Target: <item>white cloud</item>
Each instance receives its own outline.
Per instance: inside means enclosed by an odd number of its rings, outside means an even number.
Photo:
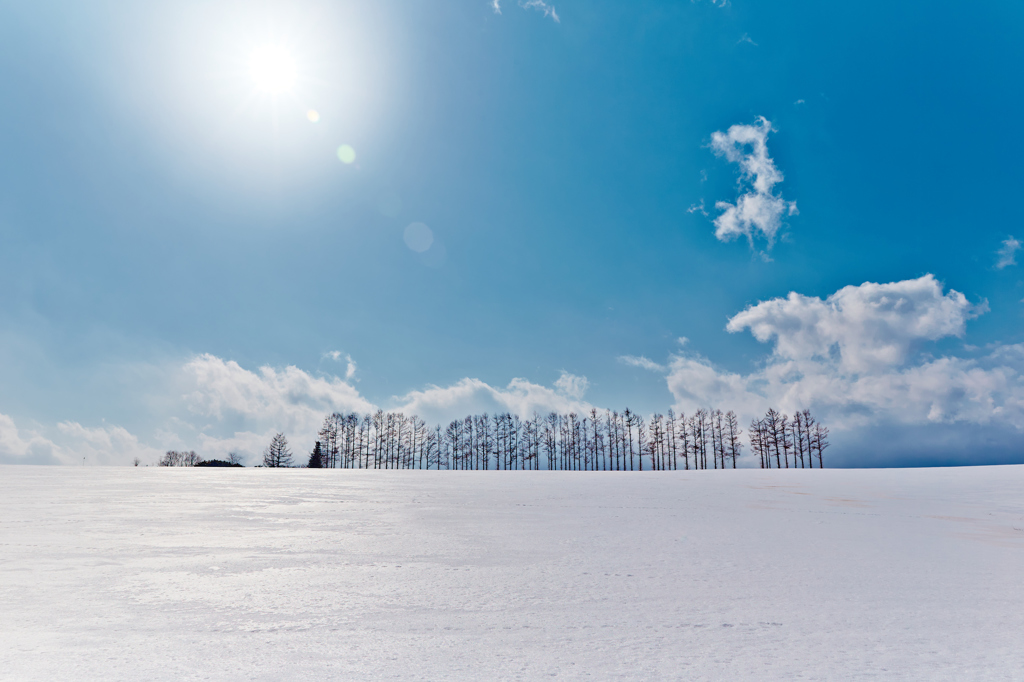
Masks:
[[[471,414],[509,412],[528,418],[535,412],[542,414],[552,411],[584,413],[592,407],[581,399],[588,383],[585,378],[563,373],[553,389],[518,378],[514,379],[504,388],[495,388],[478,379],[467,378],[447,387],[432,386],[422,391],[414,391],[396,399],[397,409],[407,414],[417,414],[429,423],[442,423]]]
[[[758,46],[758,44],[750,38],[749,34],[744,33],[741,37],[737,42],[737,44],[748,43],[754,46]]]
[[[271,420],[285,427],[305,423],[311,413],[322,416],[325,412],[337,410],[371,411],[375,407],[359,395],[356,389],[337,377],[315,377],[292,365],[279,370],[265,365],[256,372],[244,369],[234,361],[227,361],[209,354],[202,354],[186,363],[183,370],[194,389],[183,397],[190,410],[198,414],[219,419],[240,415],[253,420]]]
[[[191,360],[182,368],[186,385],[183,401],[191,415],[177,421],[168,431],[185,443],[191,443],[203,457],[223,457],[232,451],[240,452],[254,464],[274,433],[281,431],[288,437],[297,458],[311,447],[324,416],[334,411],[368,414],[379,408],[358,393],[354,387],[337,377],[316,377],[296,367],[277,369],[265,366],[255,372],[207,353]],[[589,410],[589,405],[581,400],[589,384],[587,378],[563,372],[551,388],[514,378],[506,388],[495,388],[477,379],[467,378],[446,387],[433,386],[394,398],[381,407],[419,416],[429,423],[443,423],[472,414],[510,411],[526,418],[534,412]],[[206,423],[196,422],[194,416],[213,420]]]
[[[704,201],[702,198],[699,203],[692,204],[687,210],[688,213],[699,213],[706,217],[710,216],[709,215],[705,207]]]
[[[543,13],[544,17],[549,17],[557,23],[560,23],[560,18],[554,6],[550,5],[544,0],[519,0],[519,7],[526,9],[535,9]],[[500,0],[490,0],[490,6],[495,14],[502,14]]]
[[[223,459],[235,451],[249,464],[259,463],[262,451],[276,432],[283,432],[289,440],[297,463],[303,462],[326,415],[332,412],[370,414],[379,408],[345,380],[335,376],[315,376],[296,367],[277,368],[265,366],[253,371],[209,353],[191,358],[168,373],[158,373],[166,378],[139,398],[159,407],[162,423],[150,432],[149,444],[122,426],[87,427],[68,420],[49,430],[39,426],[19,427],[11,417],[0,414],[0,463],[81,464],[84,456],[88,464],[130,464],[136,456],[147,464],[155,464],[166,449],[196,450],[201,457]],[[527,418],[535,412],[546,413],[550,411],[583,413],[591,408],[583,399],[590,382],[584,377],[562,372],[551,388],[517,378],[501,389],[468,377],[446,387],[433,386],[395,398],[380,407],[418,415],[430,423],[444,423],[469,414],[511,412]],[[347,363],[346,374],[350,379],[356,368],[350,357],[334,350],[324,357]],[[153,400],[154,394],[168,398]]]
[[[1021,242],[1011,236],[1002,242],[1002,246],[997,252],[998,258],[995,267],[1001,269],[1012,265],[1016,265],[1016,253],[1022,246]]]
[[[993,424],[1015,429],[1024,417],[1024,344],[997,347],[984,357],[929,356],[918,347],[924,343],[963,335],[966,321],[984,310],[984,305],[972,307],[958,291],[944,292],[933,276],[885,284],[868,283],[844,288],[824,300],[795,294],[757,304],[730,319],[727,329],[732,332],[748,330],[760,341],[772,343],[772,353],[761,368],[747,374],[722,370],[695,354],[675,355],[669,365],[668,385],[678,409],[688,411],[710,405],[734,409],[747,421],[772,406],[787,412],[810,407],[837,430],[888,425]]]
[[[68,421],[59,423],[52,437],[47,437],[40,428],[19,428],[10,416],[0,414],[0,463],[43,464],[105,465],[110,464],[130,464],[136,456],[145,462],[155,461],[161,453],[158,449],[142,444],[137,437],[122,427],[116,426],[85,427],[78,423]]]
[[[767,240],[767,246],[771,247],[782,224],[783,216],[797,214],[796,202],[786,201],[774,191],[775,185],[783,181],[784,177],[768,154],[767,145],[768,134],[773,130],[770,121],[760,116],[755,125],[733,125],[725,133],[718,131],[712,134],[711,147],[716,155],[723,156],[730,162],[739,164],[741,174],[739,181],[741,188],[748,187],[747,191],[742,192],[734,204],[722,201],[716,202],[716,207],[721,213],[714,221],[717,239],[727,242],[743,235],[753,247],[755,237],[759,235]]]
[[[666,370],[666,367],[651,360],[643,356],[622,355],[618,359],[619,361],[625,364],[647,370],[660,372]]]
[[[546,3],[545,0],[520,0],[519,5],[525,9],[535,9],[542,12],[545,17],[551,17],[556,23],[560,23],[560,18],[553,6]]]
[[[275,432],[284,432],[296,447],[303,448],[312,443],[325,415],[335,411],[366,413],[374,411],[377,407],[360,395],[357,389],[338,377],[316,377],[294,366],[277,369],[265,365],[255,372],[243,368],[234,361],[227,361],[209,354],[203,354],[187,362],[182,371],[187,389],[181,399],[191,414],[213,419],[215,423],[196,426],[193,437],[199,440],[203,457],[221,457],[234,448],[253,456],[257,455]],[[348,356],[347,374],[355,373],[354,364]]]
[[[569,398],[576,400],[581,400],[589,387],[589,380],[585,377],[574,375],[563,370],[554,385],[556,389]]]
[[[129,464],[135,456],[145,463],[152,463],[159,459],[163,451],[140,442],[139,438],[121,426],[85,427],[76,422],[60,422],[57,427],[60,433],[62,460],[77,464],[84,458],[87,464]]]
[[[41,435],[38,431],[27,429],[19,429],[12,418],[7,415],[0,414],[0,463],[20,463],[43,464],[65,463],[61,456],[60,448],[50,440]]]
[[[734,333],[747,329],[761,342],[774,341],[774,355],[784,359],[838,358],[838,364],[846,372],[856,373],[901,364],[914,344],[950,336],[963,337],[966,321],[982,311],[969,303],[964,295],[955,291],[943,294],[941,284],[930,274],[917,279],[883,284],[869,283],[845,287],[824,300],[791,292],[788,296],[759,303],[734,316],[728,323],[727,330]]]
[[[323,358],[329,358],[339,363],[343,357],[346,363],[345,381],[352,381],[357,370],[357,364],[354,360],[351,355],[342,353],[341,351],[335,350],[324,354]]]

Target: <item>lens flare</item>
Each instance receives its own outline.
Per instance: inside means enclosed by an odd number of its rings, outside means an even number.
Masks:
[[[434,241],[434,237],[430,228],[422,222],[415,222],[410,224],[405,228],[403,236],[406,245],[412,250],[418,253],[426,252],[430,248]]]
[[[250,55],[249,66],[251,77],[258,88],[270,94],[281,94],[288,91],[294,86],[296,78],[296,64],[294,59],[287,49],[278,45],[266,45],[257,49]]]
[[[352,164],[356,159],[356,152],[349,144],[343,144],[337,148],[337,155],[340,161],[346,164]]]
[[[313,123],[317,123],[320,119],[320,115],[318,111],[314,109],[310,109],[307,113],[306,116],[309,122]]]

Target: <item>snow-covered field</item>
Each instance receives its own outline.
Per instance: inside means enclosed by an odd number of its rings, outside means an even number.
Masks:
[[[0,680],[677,680],[863,679],[938,680],[1024,680],[1024,466],[903,470],[754,470],[625,474],[601,473],[177,469],[0,466]]]

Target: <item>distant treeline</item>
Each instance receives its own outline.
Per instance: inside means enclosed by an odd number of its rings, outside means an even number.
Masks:
[[[326,417],[306,468],[501,470],[641,471],[650,470],[735,469],[743,450],[742,433],[735,412],[701,408],[688,417],[669,410],[666,415],[655,414],[647,420],[628,409],[620,412],[591,410],[587,415],[551,413],[525,420],[512,413],[472,415],[441,425],[428,426],[420,417],[379,410],[371,415],[333,413]],[[758,456],[761,468],[804,468],[823,467],[823,452],[829,445],[827,428],[817,422],[807,409],[791,417],[770,408],[764,417],[752,421],[747,432],[752,452]],[[275,468],[295,466],[285,435],[278,432],[264,452],[262,466]],[[194,452],[169,451],[159,463],[163,466],[203,466],[203,460]],[[232,452],[229,463],[236,464],[240,458]]]
[[[158,466],[173,467],[243,467],[237,454],[233,453],[229,456],[229,460],[216,460],[218,459],[205,460],[198,455],[195,451],[167,451],[157,463]],[[136,457],[135,466],[138,466],[139,461]]]
[[[332,468],[495,470],[543,470],[626,471],[736,468],[743,446],[737,416],[732,410],[702,409],[687,417],[669,410],[666,415],[655,414],[647,420],[628,409],[620,412],[591,410],[587,415],[551,413],[526,420],[512,413],[472,415],[450,422],[447,427],[429,426],[417,416],[381,411],[368,415],[334,413],[326,417],[308,466]],[[823,467],[823,451],[828,447],[828,430],[814,420],[809,411],[799,412],[792,420],[771,408],[763,419],[752,421],[749,432],[751,447],[758,454],[762,468],[781,467]]]

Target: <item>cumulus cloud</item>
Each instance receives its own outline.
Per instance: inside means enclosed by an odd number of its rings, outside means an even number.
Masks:
[[[733,125],[725,132],[716,131],[712,134],[711,147],[716,155],[725,157],[729,162],[738,164],[740,172],[739,184],[742,191],[735,204],[719,200],[715,206],[721,213],[714,221],[716,237],[722,241],[730,241],[741,236],[746,237],[752,248],[756,237],[763,237],[770,249],[782,224],[783,216],[797,214],[796,202],[788,202],[775,192],[775,186],[785,178],[768,153],[767,144],[768,134],[773,131],[770,121],[760,116],[754,125]]]
[[[774,355],[786,359],[835,358],[839,367],[849,373],[865,372],[903,363],[914,344],[950,336],[963,337],[966,321],[980,312],[981,308],[971,305],[963,294],[953,291],[943,294],[941,284],[930,274],[917,279],[882,284],[870,283],[845,287],[824,300],[791,292],[788,296],[759,303],[734,316],[728,323],[727,330],[734,333],[747,329],[761,342],[774,342]]]
[[[50,440],[46,438],[37,431],[29,429],[19,429],[12,418],[7,415],[0,414],[0,463],[56,464],[62,462],[60,448]]]
[[[501,14],[500,0],[491,0],[491,6],[493,10],[496,14]]]
[[[677,409],[688,412],[711,404],[736,410],[746,422],[773,406],[787,412],[810,407],[839,433],[871,434],[877,429],[964,425],[974,428],[985,425],[1017,434],[1018,425],[1024,422],[1024,344],[997,346],[978,358],[928,354],[925,344],[949,337],[963,337],[967,320],[985,311],[985,305],[973,306],[957,291],[943,292],[941,284],[930,275],[916,279],[884,284],[870,283],[844,288],[824,299],[794,294],[760,303],[732,317],[726,328],[731,332],[750,331],[758,340],[772,345],[771,354],[759,368],[749,373],[726,371],[693,352],[671,357],[667,381]],[[875,451],[886,451],[886,443],[875,440],[869,445]]]
[[[432,386],[422,391],[413,391],[397,399],[398,409],[406,414],[417,414],[430,423],[442,423],[471,414],[511,412],[525,418],[536,412],[543,414],[553,411],[582,413],[590,410],[591,406],[581,399],[589,383],[585,378],[563,372],[553,388],[542,386],[517,377],[504,388],[493,387],[478,379],[467,378],[447,387]]]
[[[1011,236],[1002,242],[1001,248],[996,252],[998,257],[995,267],[999,270],[1007,267],[1016,265],[1016,253],[1022,246],[1021,242]]]
[[[47,436],[40,427],[18,427],[12,417],[0,414],[0,463],[15,464],[130,464],[135,457],[147,462],[159,458],[160,451],[143,443],[134,435],[122,427],[116,426],[85,427],[79,423],[67,421],[57,425],[56,432]]]
[[[57,426],[60,434],[62,460],[77,464],[84,457],[87,464],[129,464],[136,456],[143,462],[157,461],[162,453],[160,449],[142,443],[138,437],[121,426],[86,427],[76,422],[62,422]]]
[[[182,398],[188,411],[201,417],[214,419],[213,423],[198,427],[194,437],[198,439],[206,457],[221,456],[232,450],[238,450],[253,455],[258,454],[276,431],[284,432],[304,447],[315,435],[325,415],[335,411],[366,413],[377,409],[346,381],[334,376],[316,377],[292,365],[281,369],[265,366],[254,372],[210,354],[202,354],[187,362],[182,369],[185,391]],[[354,365],[350,360],[347,372],[354,372]]]
[[[155,464],[166,449],[194,450],[205,459],[225,459],[232,451],[250,464],[259,462],[261,453],[276,432],[285,433],[298,460],[312,447],[325,416],[333,412],[371,414],[379,408],[344,379],[334,376],[318,376],[291,365],[283,368],[265,366],[252,370],[209,353],[192,357],[166,374],[162,384],[148,387],[151,393],[170,397],[158,401],[162,422],[145,440],[123,427],[103,424],[95,428],[67,420],[50,429],[37,425],[17,425],[10,416],[0,414],[0,463],[73,464],[111,464],[129,465],[136,456],[147,464]],[[393,398],[379,407],[419,416],[431,423],[442,423],[471,414],[510,412],[525,416],[553,411],[583,413],[591,408],[583,398],[589,386],[588,378],[563,371],[550,388],[516,377],[505,388],[495,387],[477,379],[466,378],[446,387],[434,386]],[[351,378],[355,362],[337,350],[324,356],[347,364],[346,375]]]
[[[379,409],[344,380],[336,377],[318,377],[292,366],[281,369],[265,366],[253,371],[212,355],[204,354],[190,360],[183,368],[187,388],[183,395],[184,403],[192,415],[212,420],[199,424],[187,418],[179,420],[169,431],[185,442],[192,442],[203,457],[222,457],[233,450],[254,461],[276,431],[285,432],[296,451],[311,447],[324,416],[334,411],[367,414]],[[494,387],[478,379],[466,378],[446,387],[433,386],[393,398],[381,407],[419,416],[429,423],[443,423],[475,413],[511,412],[524,416],[552,411],[587,411],[591,406],[582,400],[590,382],[584,377],[562,372],[551,388],[517,378],[503,388]]]
[[[749,419],[772,406],[790,412],[810,406],[823,415],[830,424],[841,429],[886,424],[913,425],[962,422],[981,424],[995,422],[1014,424],[1024,415],[1024,345],[1000,346],[997,351],[981,358],[942,357],[920,361],[917,365],[895,367],[863,374],[847,374],[837,364],[822,359],[770,361],[760,370],[747,374],[722,371],[700,356],[676,356],[671,361],[668,384],[680,409],[690,409],[713,404],[731,407]]]
[[[370,411],[374,406],[362,397],[354,387],[337,377],[316,377],[294,366],[277,369],[265,365],[255,372],[242,368],[237,362],[224,360],[210,354],[201,354],[184,365],[183,371],[195,388],[183,397],[194,413],[221,419],[240,415],[253,420],[271,420],[284,426],[292,426],[305,422],[311,413],[322,415],[326,411],[341,410]]]

